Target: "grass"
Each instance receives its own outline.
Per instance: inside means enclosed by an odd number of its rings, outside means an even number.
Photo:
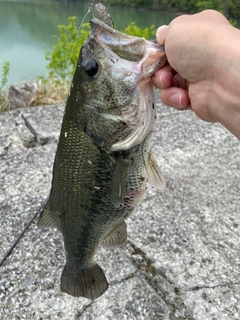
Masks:
[[[56,104],[62,102],[66,100],[67,95],[69,91],[70,83],[67,81],[61,81],[52,78],[46,82],[40,79],[34,84],[36,89],[34,95],[29,104],[29,106],[33,106],[48,105]]]
[[[9,106],[7,96],[7,92],[3,90],[0,90],[0,113],[3,112],[7,111],[9,110]]]
[[[60,81],[53,78],[46,81],[39,79],[33,83],[34,88],[34,92],[30,99],[26,93],[26,99],[23,100],[23,107],[33,107],[37,106],[50,105],[60,103],[66,100],[68,93],[70,85],[70,81]],[[3,88],[0,92],[0,112],[10,111],[10,106],[8,100],[8,90],[3,90]],[[19,86],[21,89],[21,84]]]

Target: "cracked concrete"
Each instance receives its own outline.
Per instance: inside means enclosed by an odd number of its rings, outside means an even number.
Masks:
[[[240,319],[240,257],[239,253],[240,225],[239,207],[240,175],[239,169],[240,159],[239,141],[218,124],[205,123],[198,119],[189,111],[181,113],[158,104],[158,119],[154,144],[154,151],[165,175],[166,189],[161,192],[149,188],[144,200],[137,212],[127,219],[128,231],[128,241],[125,247],[114,249],[100,249],[95,259],[104,270],[110,284],[108,291],[99,299],[92,301],[82,298],[74,298],[60,291],[60,278],[64,262],[64,253],[61,235],[55,230],[42,231],[37,228],[35,219],[0,269],[0,319],[48,319],[52,320],[65,319],[81,320],[102,319],[192,319],[197,320]],[[0,225],[0,261],[4,255],[27,224],[36,213],[49,192],[51,180],[51,172],[64,106],[60,105],[17,110],[0,115],[0,202],[1,206]]]

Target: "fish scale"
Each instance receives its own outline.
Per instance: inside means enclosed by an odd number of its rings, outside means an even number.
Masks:
[[[77,128],[69,128],[69,124],[73,123],[73,120],[66,117],[63,122],[62,131],[63,137],[60,137],[57,156],[54,166],[54,176],[52,185],[52,189],[57,191],[50,193],[50,199],[49,204],[52,212],[61,212],[61,218],[57,225],[60,225],[60,230],[63,232],[66,251],[69,251],[68,247],[70,241],[71,251],[77,254],[74,254],[73,260],[76,265],[81,261],[81,266],[85,263],[92,259],[92,252],[85,250],[79,252],[78,243],[82,243],[82,247],[91,248],[95,248],[94,252],[96,251],[101,238],[104,238],[114,225],[118,224],[132,212],[135,206],[130,195],[133,189],[135,195],[145,189],[144,182],[136,176],[142,176],[144,169],[144,165],[143,160],[147,161],[147,156],[143,159],[140,148],[135,146],[136,152],[135,158],[139,158],[136,164],[138,170],[137,175],[134,165],[130,170],[128,178],[126,181],[126,196],[125,207],[115,208],[109,198],[109,187],[111,183],[113,173],[114,163],[108,155],[93,143],[83,131],[76,134]],[[59,216],[55,214],[53,219],[57,220]],[[101,224],[101,229],[99,229],[99,221]],[[76,216],[75,220],[70,219]],[[133,175],[136,179],[131,179]],[[77,258],[75,262],[75,255]]]
[[[156,111],[154,107],[155,99],[153,89],[149,82],[151,75],[167,61],[162,47],[146,40],[122,34],[111,28],[112,21],[104,6],[98,3],[95,10],[99,10],[98,19],[94,18],[90,21],[91,31],[88,38],[82,47],[66,105],[60,136],[53,169],[52,186],[48,200],[41,211],[38,223],[39,227],[57,227],[63,236],[66,258],[66,263],[61,276],[61,290],[73,296],[95,299],[101,296],[108,288],[108,282],[101,267],[94,260],[94,256],[100,246],[111,247],[124,245],[127,239],[126,218],[136,210],[144,195],[148,183],[160,189],[164,188],[164,181],[159,167],[151,151]],[[129,41],[129,53],[126,45]],[[136,56],[142,58],[136,62]]]

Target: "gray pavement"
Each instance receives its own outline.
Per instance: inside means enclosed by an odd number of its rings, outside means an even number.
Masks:
[[[64,253],[61,235],[55,229],[42,231],[37,228],[35,219],[10,255],[0,268],[0,319],[49,319],[53,320],[64,319],[102,320],[109,319],[192,319],[197,320],[240,319],[240,217],[239,213],[240,173],[240,145],[238,140],[218,124],[205,123],[195,117],[191,111],[179,112],[159,105],[154,150],[166,180],[166,189],[160,192],[150,187],[137,212],[127,219],[128,229],[128,242],[124,248],[110,249],[101,249],[95,258],[104,270],[110,284],[108,291],[101,297],[93,302],[83,298],[74,298],[60,291],[60,278],[64,263]],[[51,180],[51,172],[64,106],[53,106],[17,110],[0,115],[0,260],[26,225],[38,210],[42,202],[49,192]]]

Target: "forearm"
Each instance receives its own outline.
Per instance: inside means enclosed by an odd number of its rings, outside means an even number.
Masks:
[[[209,110],[212,114],[213,118],[224,126],[240,140],[240,30],[229,26],[229,29],[224,30],[224,32],[221,36],[222,43],[219,48],[216,59],[223,62],[217,64],[216,70],[213,75],[212,94],[209,103]]]
[[[216,11],[212,10],[207,10],[194,15],[181,16],[173,20],[169,26],[164,26],[158,29],[156,36],[158,43],[164,45],[169,65],[158,71],[152,81],[153,85],[161,88],[161,98],[164,103],[179,110],[184,110],[190,107],[201,120],[212,122],[219,122],[230,131],[240,140],[240,30],[233,27],[223,15]]]

